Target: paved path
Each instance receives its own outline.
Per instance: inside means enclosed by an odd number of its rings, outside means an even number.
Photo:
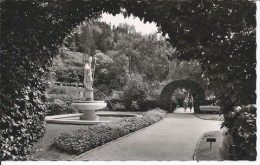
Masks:
[[[220,121],[202,120],[196,117],[193,113],[189,112],[184,113],[183,110],[179,109],[174,113],[170,113],[162,120],[155,124],[137,132],[130,135],[122,138],[116,141],[105,145],[80,156],[77,160],[143,160],[192,160],[195,149],[199,139],[204,132],[219,130],[220,126]]]

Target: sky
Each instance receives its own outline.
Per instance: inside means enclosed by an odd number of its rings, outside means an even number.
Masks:
[[[157,32],[158,31],[155,23],[151,23],[147,22],[145,25],[138,17],[135,18],[132,16],[125,18],[124,17],[122,14],[118,14],[115,16],[114,16],[110,14],[104,13],[103,12],[102,17],[100,20],[105,22],[107,23],[111,23],[111,26],[115,25],[116,26],[117,26],[121,23],[127,23],[127,24],[135,26],[135,28],[137,32],[141,32],[143,34],[147,34],[151,33],[153,34]]]

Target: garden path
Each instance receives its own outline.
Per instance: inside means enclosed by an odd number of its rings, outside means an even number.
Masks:
[[[220,121],[204,120],[200,119],[196,117],[193,113],[188,111],[184,112],[182,108],[178,108],[174,113],[169,113],[164,119],[153,125],[143,129],[124,137],[83,154],[77,157],[76,160],[143,160],[193,160],[193,155],[197,144],[199,140],[203,133],[210,131],[215,131],[220,130]]]

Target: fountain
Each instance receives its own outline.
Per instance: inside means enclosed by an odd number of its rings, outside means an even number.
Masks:
[[[94,100],[94,92],[93,85],[94,75],[92,75],[92,71],[96,70],[95,69],[96,58],[94,58],[94,68],[92,69],[91,65],[92,61],[92,57],[90,56],[84,67],[84,80],[83,84],[84,86],[83,97],[82,95],[83,99],[82,101],[76,101],[71,104],[72,108],[83,112],[83,114],[68,114],[64,115],[48,116],[46,118],[46,122],[49,123],[71,124],[77,124],[92,125],[101,123],[106,122],[110,122],[107,120],[99,120],[99,116],[106,117],[135,117],[140,115],[121,113],[101,113],[97,114],[96,111],[105,108],[107,105],[105,101],[103,99],[102,101]]]
[[[98,122],[99,118],[96,114],[96,110],[105,108],[106,106],[106,105],[105,101],[95,101],[93,95],[93,79],[91,63],[92,63],[92,57],[90,56],[87,63],[85,64],[84,71],[84,81],[85,91],[83,91],[84,101],[77,102],[73,102],[71,106],[75,109],[83,112],[83,114],[80,119],[83,120],[93,121],[97,120]],[[96,59],[97,58],[94,58],[95,60],[94,60],[96,64]]]

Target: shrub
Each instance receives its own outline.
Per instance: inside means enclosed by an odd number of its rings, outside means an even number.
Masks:
[[[121,103],[117,103],[113,104],[113,110],[118,111],[125,111],[126,110],[125,106]]]
[[[66,103],[58,99],[55,99],[54,102],[49,102],[47,105],[47,115],[53,116],[52,115],[68,114],[72,114],[77,112],[77,110],[71,109],[73,108],[69,105],[71,104],[66,104]]]
[[[123,103],[124,101],[125,100],[117,99],[112,99],[107,102],[108,104],[107,103],[107,108],[108,110],[121,111],[125,111],[126,109]]]
[[[74,101],[78,100],[82,100],[82,97],[80,95],[76,95],[75,93],[75,95],[63,94],[48,94],[47,99],[48,102],[52,102],[56,99],[58,99],[66,103],[66,104],[70,104]]]
[[[80,154],[111,141],[130,133],[148,126],[162,119],[166,115],[165,111],[158,109],[152,110],[145,113],[140,117],[134,117],[126,118],[115,121],[108,123],[96,125],[88,127],[73,131],[70,133],[63,133],[57,138],[55,140],[53,144],[54,147],[64,152],[71,154]]]
[[[225,120],[223,121],[223,125],[225,125],[227,129],[226,135],[230,136],[231,138],[229,146],[229,152],[233,155],[232,159],[237,160],[256,160],[256,112],[257,108],[251,105],[247,105],[249,106],[238,106],[234,108],[234,110],[225,115]]]
[[[119,103],[124,103],[124,100],[120,99],[112,99],[110,100],[109,100],[112,104]]]
[[[137,103],[137,101],[132,101],[132,103],[130,107],[131,111],[139,111],[140,109]]]
[[[124,105],[125,105],[127,109],[131,109],[132,100],[133,101],[137,101],[137,102],[145,100],[148,96],[147,92],[147,88],[145,86],[142,81],[138,81],[138,80],[133,79],[128,82],[128,83],[125,87],[123,92],[124,94]]]
[[[159,104],[157,100],[153,99],[146,99],[138,102],[138,106],[140,107],[140,111],[145,111],[159,107]]]
[[[53,85],[51,86],[49,86],[51,87],[47,90],[48,94],[66,94],[67,93],[66,90],[67,92],[66,88],[66,87],[55,86]]]

